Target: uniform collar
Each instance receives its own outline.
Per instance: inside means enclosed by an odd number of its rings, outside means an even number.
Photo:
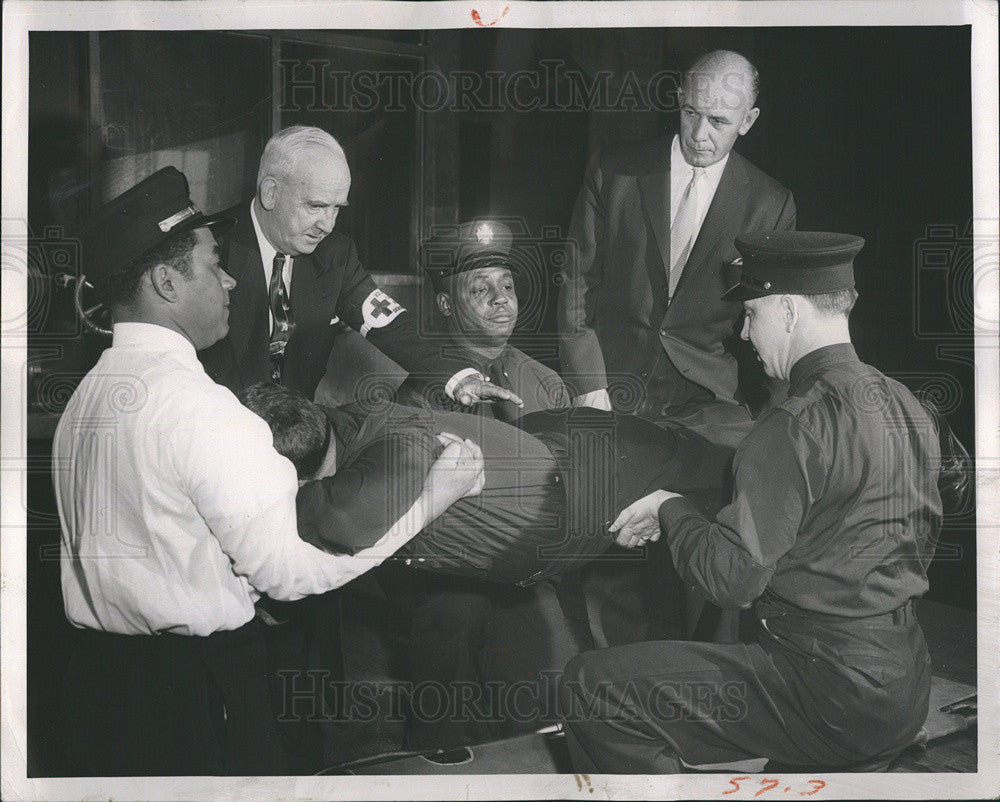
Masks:
[[[792,367],[789,378],[789,395],[798,394],[812,384],[819,375],[833,365],[846,362],[859,362],[855,349],[851,343],[839,343],[832,345],[821,347],[801,357]]]
[[[509,343],[504,345],[502,351],[496,357],[490,358],[464,344],[458,343],[458,347],[469,362],[486,375],[485,371],[488,371],[491,366],[496,365],[502,366],[507,358],[511,353],[511,347]]]

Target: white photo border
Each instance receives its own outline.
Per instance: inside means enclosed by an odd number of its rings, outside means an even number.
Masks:
[[[28,32],[34,30],[92,31],[110,29],[217,30],[363,28],[421,29],[474,27],[473,9],[482,23],[511,28],[550,27],[885,26],[972,25],[971,66],[975,236],[988,256],[974,278],[977,310],[975,411],[979,532],[995,532],[1000,515],[1000,338],[996,324],[1000,320],[997,249],[998,231],[997,2],[938,0],[915,2],[773,0],[769,2],[719,2],[692,0],[669,2],[535,2],[472,0],[468,2],[299,2],[295,0],[256,0],[53,2],[11,0],[3,5],[3,173],[2,516],[2,740],[2,799],[262,799],[494,799],[715,798],[731,788],[728,775],[616,776],[542,775],[201,778],[26,778],[26,673],[25,400],[26,340],[17,334],[27,303],[27,270],[17,270],[16,244],[26,238],[28,122]],[[818,798],[976,798],[1000,795],[997,674],[1000,670],[1000,542],[978,537],[979,771],[971,774],[830,774]],[[749,789],[728,799],[750,797]]]

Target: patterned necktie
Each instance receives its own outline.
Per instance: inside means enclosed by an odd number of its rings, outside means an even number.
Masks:
[[[271,375],[273,381],[280,384],[286,345],[295,327],[294,319],[286,286],[284,280],[283,271],[286,256],[278,252],[274,258],[269,288],[269,301],[273,320],[270,341]]]
[[[670,231],[671,242],[670,246],[669,297],[673,298],[679,280],[696,238],[696,225],[698,201],[698,185],[704,173],[704,168],[693,167],[691,178],[682,195]]]

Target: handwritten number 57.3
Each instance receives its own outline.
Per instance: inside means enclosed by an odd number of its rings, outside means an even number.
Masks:
[[[762,787],[754,794],[754,798],[760,796],[766,792],[771,790],[781,785],[780,780],[771,778],[761,778],[760,782]],[[825,782],[821,780],[808,780],[807,783],[812,786],[811,790],[805,791],[795,789],[798,796],[809,796],[815,794],[825,786]],[[748,776],[742,776],[728,780],[732,788],[722,792],[722,795],[732,794],[742,790],[739,783],[753,779]],[[786,792],[793,790],[790,786],[783,789]]]

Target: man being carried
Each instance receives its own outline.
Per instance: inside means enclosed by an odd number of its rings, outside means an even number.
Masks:
[[[303,481],[297,503],[300,537],[333,553],[353,553],[368,546],[385,522],[410,505],[419,486],[416,481],[443,447],[434,432],[447,431],[478,444],[484,454],[484,487],[475,500],[456,502],[402,551],[416,566],[500,582],[529,584],[580,565],[602,553],[613,542],[606,525],[620,511],[655,488],[680,485],[708,514],[727,499],[732,452],[682,428],[658,427],[633,416],[585,408],[542,411],[522,417],[516,426],[459,412],[439,412],[387,403],[372,411],[353,404],[334,409],[320,407],[294,391],[272,384],[257,384],[242,393],[242,401],[271,425],[276,449],[291,459]]]

